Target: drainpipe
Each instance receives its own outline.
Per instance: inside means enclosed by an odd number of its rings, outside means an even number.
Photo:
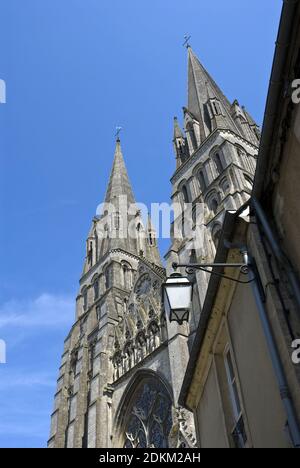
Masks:
[[[253,275],[255,276],[255,280],[251,283],[259,314],[263,329],[274,370],[280,393],[281,399],[285,409],[290,433],[294,448],[300,448],[300,429],[294,406],[283,367],[276,344],[272,331],[269,319],[264,304],[264,297],[262,297],[263,287],[262,287],[256,265],[252,263],[249,273],[250,279],[253,279]]]
[[[293,290],[294,295],[300,311],[300,287],[298,279],[294,270],[278,242],[262,208],[260,204],[256,198],[252,198],[251,203],[256,215],[259,220],[265,234],[269,242],[272,251],[277,260],[281,263],[284,268],[286,272]]]

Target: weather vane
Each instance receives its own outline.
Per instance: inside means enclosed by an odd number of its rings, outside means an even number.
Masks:
[[[187,36],[189,35],[185,35],[184,37],[185,41],[183,44],[184,47],[188,48],[190,47],[189,40],[191,39],[191,35]]]
[[[123,128],[119,126],[116,127],[116,132],[115,136],[119,141],[120,134]]]

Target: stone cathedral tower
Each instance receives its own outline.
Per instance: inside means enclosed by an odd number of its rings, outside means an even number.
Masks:
[[[171,179],[173,203],[182,208],[175,216],[172,231],[172,244],[166,256],[168,275],[172,272],[172,262],[186,264],[190,262],[212,263],[214,259],[223,222],[225,211],[230,210],[235,211],[249,199],[252,189],[260,136],[259,128],[245,108],[240,106],[237,99],[231,104],[188,45],[188,105],[183,108],[184,132],[180,128],[177,118],[174,119],[174,134],[173,141],[176,159],[176,169]],[[190,322],[190,344],[197,327],[209,280],[209,274],[199,271],[195,278],[198,294],[194,294],[194,300]],[[191,208],[190,216],[192,233],[186,235],[182,222],[182,215],[188,203]],[[178,235],[179,231],[184,231],[183,235]],[[197,244],[193,241],[198,238]],[[197,232],[196,238],[193,232]]]
[[[155,231],[149,218],[145,229],[128,177],[119,140],[117,140],[114,160],[102,215],[94,218],[87,240],[85,261],[77,301],[76,320],[65,343],[52,418],[49,447],[142,447],[193,446],[195,441],[191,416],[176,406],[179,388],[176,384],[177,371],[182,375],[188,357],[186,343],[181,343],[176,329],[168,329],[161,301],[161,286],[165,279],[165,271],[162,266],[158,250]]]
[[[178,406],[178,399],[189,355],[190,340],[197,325],[207,285],[206,275],[197,276],[199,296],[194,305],[190,324],[179,325],[166,319],[163,308],[161,290],[167,274],[161,263],[155,232],[150,217],[145,227],[128,178],[119,140],[117,140],[113,165],[102,213],[93,219],[86,245],[86,256],[77,301],[75,322],[65,342],[51,422],[50,447],[192,447],[196,443],[192,415]],[[204,203],[205,215],[200,226],[203,243],[201,258],[213,259],[225,210],[236,210],[250,195],[259,139],[259,129],[245,109],[240,107],[236,100],[231,105],[188,46],[188,104],[184,111],[185,135],[175,118],[174,143],[176,158],[176,171],[172,178],[173,193],[171,199],[183,207],[185,203]],[[200,259],[198,250],[190,249],[191,239],[183,235],[179,238],[173,234],[171,247],[166,257],[168,274],[174,261],[189,261],[191,253]],[[193,220],[197,224],[197,217],[193,212]]]

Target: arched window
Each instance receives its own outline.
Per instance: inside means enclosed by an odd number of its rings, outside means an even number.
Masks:
[[[224,170],[221,158],[220,153],[216,153],[214,156],[214,160],[217,172],[219,173],[217,174],[221,174],[223,171]]]
[[[247,189],[250,191],[252,191],[253,186],[253,182],[251,178],[247,175],[245,173],[244,177]]]
[[[127,289],[131,289],[132,287],[132,269],[130,264],[126,262],[122,262],[123,281],[124,288]]]
[[[186,158],[185,147],[181,141],[180,142],[179,140],[177,148],[178,147],[179,156],[182,162],[184,162]]]
[[[120,214],[117,210],[117,212],[113,214],[113,225],[115,230],[119,230],[120,228]]]
[[[213,212],[215,214],[217,213],[219,205],[218,200],[216,198],[212,198],[210,202],[210,208]]]
[[[92,266],[93,264],[93,241],[90,240],[88,243],[88,252],[87,256],[89,265]]]
[[[186,217],[184,212],[181,217],[180,227],[179,227],[182,238],[183,239],[188,236],[187,235]]]
[[[200,170],[198,173],[198,179],[200,184],[200,188],[203,194],[204,191],[205,193],[205,191],[207,187],[205,178],[203,170]]]
[[[101,319],[101,307],[99,305],[96,307],[96,311],[97,319],[99,322]]]
[[[212,113],[212,116],[217,116],[222,114],[222,111],[220,102],[217,100],[210,100],[211,109]]]
[[[244,148],[238,146],[237,149],[237,150],[240,160],[241,165],[247,170],[250,171],[252,170],[250,160],[250,156],[244,149]]]
[[[182,186],[182,190],[183,198],[185,203],[189,203],[190,202],[188,189],[186,185],[184,185]]]
[[[149,236],[149,245],[152,246],[154,245],[154,242],[152,233],[150,231]]]
[[[134,391],[130,391],[129,402],[127,405],[127,410],[125,416],[125,423],[122,430],[123,448],[169,448],[169,443],[168,439],[173,424],[172,417],[172,404],[170,396],[163,383],[157,378],[149,376],[141,380]]]
[[[214,113],[214,115],[218,115],[218,109],[215,101],[212,101],[212,105]]]
[[[188,122],[187,127],[186,125],[186,130],[190,138],[192,149],[193,150],[195,151],[197,148],[198,147],[197,142],[195,135],[194,127],[192,122]]]
[[[93,282],[94,298],[95,302],[99,297],[99,281],[98,277],[96,277]]]
[[[88,307],[88,291],[86,286],[85,289],[84,287],[82,291],[83,303],[83,310],[86,311]]]
[[[104,272],[105,278],[105,288],[108,289],[111,287],[111,271],[110,267],[107,267],[105,270],[105,274]]]
[[[226,195],[230,190],[230,186],[229,182],[227,178],[225,178],[221,181],[220,185],[224,194]]]
[[[238,186],[238,182],[234,171],[231,168],[229,172],[230,173],[231,181],[235,187]]]
[[[109,232],[109,226],[110,225],[106,224],[104,226],[104,238],[108,238]]]

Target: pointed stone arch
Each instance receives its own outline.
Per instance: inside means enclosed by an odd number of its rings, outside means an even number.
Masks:
[[[215,176],[218,177],[223,173],[227,166],[222,147],[218,145],[217,145],[212,148],[212,149],[209,154],[210,159],[213,163]]]
[[[121,263],[122,282],[122,286],[127,290],[131,290],[133,285],[133,269],[131,263],[127,262],[129,261],[122,260]]]
[[[114,447],[143,448],[151,447],[162,448],[167,448],[169,445],[169,437],[173,424],[173,396],[171,388],[168,382],[160,373],[147,369],[140,369],[134,375],[127,386],[120,401],[115,417],[113,434],[115,434]]]
[[[213,214],[216,215],[219,209],[220,203],[221,201],[220,196],[217,190],[216,189],[212,189],[207,195],[205,199],[205,202],[208,207]]]
[[[81,290],[82,304],[82,308],[84,312],[88,309],[88,304],[89,306],[88,299],[88,288],[85,284],[85,286],[83,286]]]
[[[201,194],[205,193],[209,185],[209,181],[208,176],[206,165],[202,163],[198,163],[193,170],[193,174],[194,178],[197,182],[198,187],[199,189],[199,193]]]
[[[181,181],[178,187],[178,191],[179,191],[181,195],[182,205],[193,202],[192,201],[192,196],[189,182],[185,179]]]

